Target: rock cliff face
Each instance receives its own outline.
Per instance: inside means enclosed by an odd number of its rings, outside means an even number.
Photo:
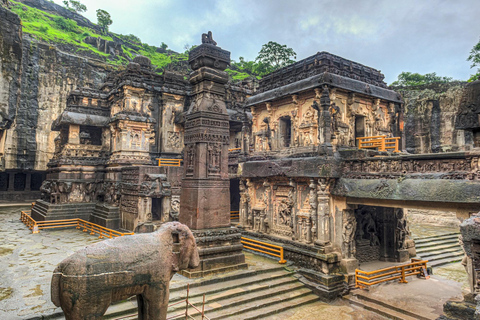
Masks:
[[[466,83],[456,82],[448,84],[436,84],[420,86],[413,89],[393,88],[403,96],[405,113],[404,116],[405,150],[410,153],[434,153],[452,151],[459,151],[468,149],[472,142],[471,132],[455,129],[455,120],[461,100],[465,90]]]
[[[50,127],[53,120],[59,116],[65,107],[66,98],[69,92],[79,86],[90,84],[98,85],[102,83],[111,67],[102,62],[62,52],[58,48],[32,40],[22,35],[20,20],[17,15],[0,6],[0,124],[0,130],[4,129],[5,141],[5,153],[0,170],[16,169],[42,171],[46,170],[46,164],[53,155],[54,145],[53,141],[58,133],[52,132]]]

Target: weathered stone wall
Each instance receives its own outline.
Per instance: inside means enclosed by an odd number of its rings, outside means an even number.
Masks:
[[[464,91],[466,83],[458,82],[446,84],[432,84],[423,86],[419,86],[412,89],[397,87],[393,89],[401,93],[405,104],[404,126],[405,142],[405,150],[410,153],[432,153],[465,150],[465,144],[471,144],[471,134],[462,130],[455,130],[455,120]]]
[[[459,227],[461,221],[456,217],[456,212],[448,211],[425,210],[419,209],[404,209],[407,213],[408,217],[408,221],[412,224],[418,224],[416,223],[425,224],[430,224],[447,227]]]
[[[22,33],[20,20],[18,16],[0,5],[0,138],[2,138],[5,130],[11,126],[18,104],[18,97],[20,85],[20,76],[22,64]],[[0,148],[0,158],[4,160],[3,155],[3,148]],[[0,161],[0,171],[4,166],[4,161]],[[3,139],[0,139],[0,147],[3,147]]]
[[[6,133],[4,166],[0,166],[0,171],[14,169],[44,171],[48,161],[52,158],[54,150],[54,140],[58,133],[51,131],[51,124],[61,113],[65,107],[68,93],[75,88],[89,83],[97,85],[103,82],[110,67],[102,62],[65,53],[55,47],[29,39],[27,35],[22,35],[20,21],[17,15],[0,6],[0,121],[7,118],[11,120],[11,124]]]

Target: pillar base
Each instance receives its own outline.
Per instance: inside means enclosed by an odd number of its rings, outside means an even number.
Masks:
[[[196,240],[200,258],[200,264],[198,268],[187,270],[183,270],[178,273],[189,278],[198,278],[213,274],[222,273],[249,268],[245,261],[245,257],[242,251],[243,247],[241,243],[241,235],[238,229],[234,228],[217,228],[215,229],[192,230]]]

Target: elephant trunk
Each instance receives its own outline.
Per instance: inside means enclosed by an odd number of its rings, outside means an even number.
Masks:
[[[199,266],[200,262],[199,253],[197,248],[196,245],[189,260],[189,262],[188,267],[191,269],[197,268]]]
[[[61,306],[60,301],[60,279],[61,277],[60,266],[57,266],[53,273],[51,284],[51,299],[55,306],[59,307]]]

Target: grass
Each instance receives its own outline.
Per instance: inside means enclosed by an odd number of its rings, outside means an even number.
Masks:
[[[76,52],[87,52],[95,54],[102,60],[114,65],[127,65],[136,55],[143,55],[149,58],[154,66],[162,70],[173,61],[177,61],[186,60],[181,56],[185,54],[173,54],[169,55],[162,53],[156,52],[156,48],[143,43],[138,43],[139,38],[132,35],[115,35],[128,44],[122,46],[123,52],[125,56],[118,55],[112,58],[108,53],[99,51],[96,47],[84,42],[85,38],[90,37],[102,38],[107,41],[113,41],[112,37],[107,35],[101,34],[95,30],[90,28],[80,26],[73,20],[39,10],[15,1],[11,1],[13,4],[11,10],[17,14],[21,19],[23,32],[29,34],[34,38],[52,44],[67,44],[76,48]]]
[[[148,57],[151,61],[157,73],[161,73],[170,65],[175,69],[179,69],[188,74],[188,69],[186,66],[188,62],[188,52],[182,53],[176,53],[172,52],[166,53],[157,52],[157,48],[141,42],[139,38],[133,35],[110,34],[124,41],[122,45],[123,54],[114,56],[100,51],[94,46],[84,42],[87,37],[101,38],[107,41],[115,41],[111,36],[99,33],[98,31],[91,28],[79,26],[76,21],[57,15],[45,12],[18,2],[11,0],[13,4],[11,10],[20,17],[23,28],[23,32],[29,34],[34,38],[53,45],[58,44],[67,44],[73,47],[77,53],[87,53],[95,55],[100,59],[114,66],[125,66],[138,55],[142,55]],[[226,69],[227,72],[233,81],[240,81],[251,76],[250,74],[238,70]]]

